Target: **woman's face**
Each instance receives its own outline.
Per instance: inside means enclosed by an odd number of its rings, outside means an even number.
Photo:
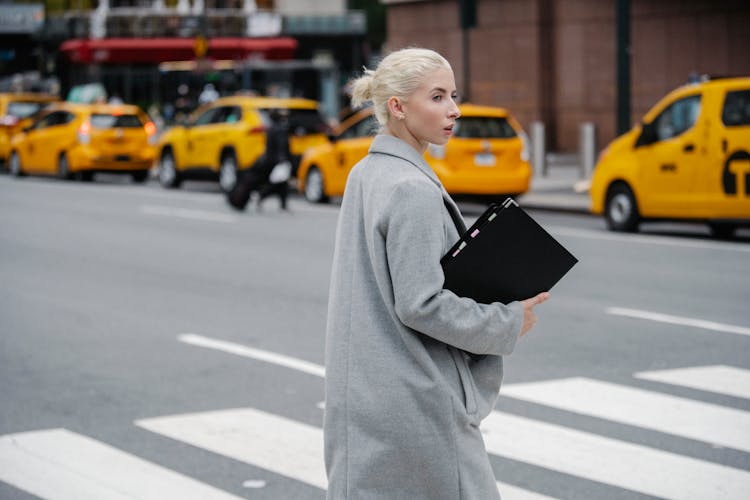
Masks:
[[[403,119],[399,120],[403,126],[397,135],[423,153],[429,143],[440,145],[445,144],[451,137],[456,120],[460,115],[455,101],[457,93],[453,73],[450,68],[440,68],[428,74],[419,88],[405,100],[401,100],[403,115]]]

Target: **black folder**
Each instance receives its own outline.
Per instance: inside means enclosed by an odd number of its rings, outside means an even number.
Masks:
[[[445,277],[444,287],[460,296],[471,298],[480,303],[500,302],[506,304],[515,300],[523,300],[549,290],[579,261],[513,200],[509,198],[502,203],[491,205],[461,237],[441,261]]]

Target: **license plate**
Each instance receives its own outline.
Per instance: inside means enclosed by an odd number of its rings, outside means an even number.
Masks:
[[[116,155],[115,158],[116,161],[130,161],[130,159],[131,159],[129,155]]]
[[[496,159],[494,154],[486,153],[480,153],[475,155],[475,165],[480,166],[486,167],[495,165]]]

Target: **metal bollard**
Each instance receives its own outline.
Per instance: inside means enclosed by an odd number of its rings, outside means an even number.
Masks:
[[[596,159],[596,153],[595,124],[590,122],[585,122],[580,125],[579,132],[579,147],[580,169],[580,177],[584,179],[588,178],[592,175]]]
[[[534,175],[539,175],[546,176],[547,174],[546,149],[545,140],[545,127],[544,123],[537,121],[531,123],[531,159]]]

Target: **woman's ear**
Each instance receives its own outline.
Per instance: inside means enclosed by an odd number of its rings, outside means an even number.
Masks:
[[[403,105],[399,98],[395,96],[393,96],[388,99],[387,103],[390,115],[397,119],[402,119],[404,115]]]

